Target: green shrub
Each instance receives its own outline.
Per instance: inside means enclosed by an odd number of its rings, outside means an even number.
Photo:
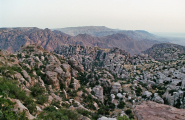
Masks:
[[[51,104],[52,105],[57,106],[55,107],[61,108],[60,103],[61,102],[57,101],[53,100]]]
[[[35,104],[33,100],[31,100],[29,102],[27,101],[28,103],[27,104],[24,104],[28,109],[31,114],[35,114],[37,110],[37,108],[36,108],[36,103]],[[29,104],[28,104],[29,103]]]
[[[141,96],[142,89],[140,87],[136,87],[136,90],[135,91],[137,96]]]
[[[80,72],[79,74],[78,72],[78,77],[77,78],[80,82],[81,85],[86,85],[89,81],[86,77],[87,73],[83,72],[85,73]]]
[[[109,115],[110,113],[109,107],[107,106],[102,105],[100,108],[99,110],[98,108],[98,114],[105,115]]]
[[[129,120],[129,117],[128,119],[126,115],[123,116],[120,116],[116,119],[119,120]]]
[[[52,106],[49,106],[43,109],[46,111],[51,112],[57,111],[55,107],[51,105]]]
[[[79,119],[79,115],[75,112],[71,110],[64,109],[60,109],[56,110],[54,106],[48,106],[50,107],[46,107],[43,112],[40,113],[38,117],[39,119],[50,120],[77,120]]]
[[[91,112],[87,111],[83,109],[77,109],[77,111],[78,113],[84,115],[82,116],[87,116],[91,115]]]
[[[124,111],[126,112],[125,113],[128,115],[129,115],[133,112],[129,109],[128,109]]]
[[[115,109],[115,104],[114,103],[110,103],[109,106],[109,108],[114,109]]]
[[[15,57],[15,55],[11,54],[10,57]]]
[[[37,103],[42,105],[47,102],[48,102],[48,96],[44,95],[40,95],[36,97],[37,101]]]
[[[88,108],[92,110],[96,110],[96,107],[91,103],[90,102],[87,106]]]
[[[173,95],[173,92],[177,92],[177,90],[173,89],[171,90],[169,90],[169,94]]]
[[[20,73],[21,73],[22,69],[19,67],[15,65],[13,66],[9,67],[11,66],[6,66],[0,67],[0,71],[5,77],[7,73],[12,74],[10,75],[15,74],[15,70],[16,71]]]
[[[36,68],[33,69],[36,71],[37,76],[40,76],[42,80],[43,80],[45,84],[49,85],[49,84],[46,78],[46,74],[43,74],[40,69],[36,67]]]
[[[20,89],[22,88],[20,88],[16,85],[17,83],[11,80],[9,80],[5,78],[1,78],[0,81],[0,95],[4,95],[3,96],[12,98],[21,100],[22,102],[23,100],[23,104],[30,110],[30,113],[34,113],[36,110],[36,104],[34,104],[34,100],[33,102],[32,98],[28,97],[25,92]]]
[[[121,109],[123,109],[125,105],[125,102],[121,101],[120,102],[117,107]]]
[[[22,58],[21,54],[17,54],[17,58]]]
[[[0,97],[0,120],[28,120],[28,119],[25,114],[25,112],[19,113],[15,113],[13,110],[15,103],[12,102],[8,99],[3,98],[5,97]]]
[[[125,113],[129,116],[130,119],[134,119],[134,115],[132,114],[132,110],[128,109],[124,111],[126,112]]]
[[[34,97],[40,96],[40,95],[44,94],[45,91],[44,88],[40,87],[40,85],[39,84],[35,84],[34,86],[30,88],[31,92],[31,93],[33,96]]]

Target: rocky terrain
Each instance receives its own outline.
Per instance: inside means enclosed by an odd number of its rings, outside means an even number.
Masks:
[[[144,51],[149,48],[153,45],[160,42],[151,35],[151,34],[145,31],[130,31],[118,33],[116,33],[102,37],[92,36],[88,34],[82,34],[83,32],[75,36],[71,36],[64,33],[60,31],[51,31],[50,29],[28,28],[1,28],[0,31],[0,49],[5,50],[7,50],[13,52],[17,51],[22,45],[26,45],[35,44],[42,46],[43,48],[48,50],[51,51],[55,50],[57,47],[65,44],[78,45],[93,47],[96,46],[103,48],[110,48],[117,47],[123,49],[127,51],[132,55],[137,54],[142,52],[140,51]]]
[[[0,119],[42,119],[87,120],[92,119],[105,120],[109,119],[116,120],[123,120],[136,119],[141,120],[154,119],[183,119],[185,104],[185,79],[185,59],[182,57],[171,61],[172,57],[162,61],[162,55],[160,61],[149,54],[142,54],[131,56],[127,51],[117,48],[108,48],[90,47],[78,45],[70,45],[66,44],[62,45],[58,45],[54,51],[49,51],[40,46],[34,44],[30,45],[22,46],[16,53],[12,54],[5,50],[0,51]],[[161,46],[157,48],[163,50]]]
[[[185,55],[184,57],[185,47],[180,45],[168,43],[163,43],[161,44],[156,44],[154,45],[150,48],[143,52],[143,53],[147,54],[153,58],[159,61],[167,61],[180,59],[184,59]]]

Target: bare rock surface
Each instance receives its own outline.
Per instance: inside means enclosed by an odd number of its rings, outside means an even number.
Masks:
[[[185,118],[185,110],[181,109],[178,109],[174,107],[162,104],[160,104],[150,101],[145,101],[140,104],[141,105],[136,105],[136,106],[133,111],[134,111],[135,117],[136,115],[137,120],[184,120]]]
[[[103,102],[103,88],[100,86],[95,86],[93,89],[94,93],[95,91],[95,96],[99,98],[99,100]]]
[[[121,88],[121,84],[119,82],[115,82],[112,87],[111,93],[118,93],[118,92]]]
[[[25,70],[22,70],[22,73],[25,78],[28,79],[29,83],[31,83],[31,78]]]
[[[48,79],[50,84],[51,84],[57,89],[59,89],[60,88],[58,79],[57,78],[57,73],[56,72],[48,71],[47,70],[46,75]]]
[[[29,110],[19,101],[21,100],[15,99],[11,99],[12,102],[15,102],[14,109],[14,111],[18,111],[22,112],[25,111],[25,113],[29,120],[30,119],[31,120],[35,118],[34,116],[30,114]]]
[[[116,120],[116,118],[108,118],[104,116],[103,116],[97,120]]]

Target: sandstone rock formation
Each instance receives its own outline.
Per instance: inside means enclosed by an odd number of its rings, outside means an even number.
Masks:
[[[14,111],[18,111],[23,112],[24,111],[25,112],[27,117],[29,117],[27,118],[31,120],[34,119],[36,118],[34,116],[30,114],[29,110],[19,101],[21,100],[15,99],[11,99],[11,101],[16,103],[14,107]]]
[[[104,99],[103,92],[103,88],[100,86],[95,86],[93,89],[94,93],[95,91],[95,96],[98,97],[99,100],[102,101],[103,104]]]
[[[174,107],[162,104],[160,104],[150,101],[145,101],[140,104],[141,105],[136,105],[134,109],[133,110],[133,111],[135,115],[137,120],[183,120],[185,117],[185,110],[174,108]]]
[[[60,88],[59,84],[59,80],[57,78],[57,73],[56,72],[48,71],[47,70],[46,75],[48,79],[48,82],[54,86],[55,88],[55,89],[59,90]]]
[[[119,90],[121,90],[121,84],[119,82],[115,82],[112,86],[111,93],[118,93]]]

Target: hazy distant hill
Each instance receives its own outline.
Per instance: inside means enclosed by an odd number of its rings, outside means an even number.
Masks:
[[[99,37],[106,36],[118,33],[123,33],[136,40],[141,40],[145,39],[152,40],[157,40],[158,38],[154,35],[146,31],[142,30],[127,30],[111,29],[104,26],[86,26],[82,27],[73,27],[61,28],[57,28],[53,30],[58,30],[65,33],[70,35],[73,36],[77,36],[79,34],[88,34],[92,36],[97,36]]]
[[[147,54],[153,58],[157,60],[173,60],[185,58],[185,46],[177,45],[178,44],[166,43],[162,43],[160,44],[156,44],[154,45],[150,48],[143,52],[143,53]]]
[[[43,46],[46,49],[51,51],[55,50],[56,47],[65,44],[70,44],[77,45],[77,44],[85,46],[89,46],[93,47],[94,46],[98,46],[104,48],[108,48],[117,47],[123,49],[127,51],[131,54],[136,54],[149,48],[154,44],[158,43],[160,42],[150,39],[142,39],[144,35],[149,33],[142,31],[131,31],[126,33],[128,33],[134,37],[127,36],[129,35],[122,33],[117,33],[110,35],[102,37],[90,36],[92,35],[86,34],[79,34],[76,36],[71,36],[64,33],[60,31],[51,31],[50,29],[28,28],[1,28],[0,31],[0,49],[6,49],[12,52],[17,50],[23,45],[35,44]],[[107,28],[104,27],[100,27],[102,28],[102,30]],[[140,35],[136,34],[140,32]]]
[[[94,36],[104,36],[112,34],[114,34],[116,30],[115,29],[111,29],[104,26],[87,26],[83,27],[73,27],[61,28],[57,28],[53,30],[58,30],[65,33],[70,35],[73,36],[77,36],[79,34],[88,34]]]

